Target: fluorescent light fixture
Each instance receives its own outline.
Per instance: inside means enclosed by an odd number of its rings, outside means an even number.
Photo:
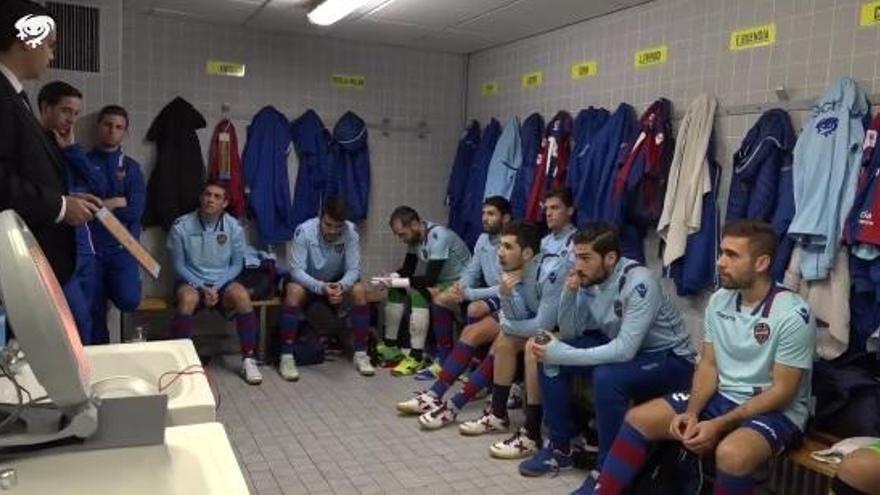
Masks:
[[[323,26],[332,25],[369,2],[371,0],[325,0],[308,13],[308,18],[311,23]]]

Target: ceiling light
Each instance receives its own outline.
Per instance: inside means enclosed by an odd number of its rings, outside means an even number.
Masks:
[[[326,0],[308,12],[308,18],[311,23],[323,26],[332,25],[369,2],[371,0]]]

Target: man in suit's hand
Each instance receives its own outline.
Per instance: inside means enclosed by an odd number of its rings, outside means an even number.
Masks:
[[[100,199],[90,194],[84,193],[74,193],[63,197],[67,208],[64,213],[63,222],[69,225],[74,226],[82,225],[93,219],[95,214],[102,206]]]

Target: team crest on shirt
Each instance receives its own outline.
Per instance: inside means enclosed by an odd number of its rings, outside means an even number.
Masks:
[[[551,284],[556,282],[557,276],[556,272],[551,272],[548,276],[548,278]]]
[[[753,330],[754,337],[757,342],[762,345],[769,339],[771,331],[770,327],[767,323],[761,322],[756,324]]]
[[[336,253],[338,254],[342,254],[344,250],[344,244],[336,244],[334,247]]]
[[[802,317],[805,322],[805,323],[809,323],[809,317],[810,319],[809,311],[804,307],[800,307],[802,308],[798,308],[797,313]]]
[[[217,234],[217,240],[218,244],[222,246],[223,245],[227,242],[228,238],[226,234]]]
[[[641,298],[645,297],[648,290],[644,283],[641,283],[635,287],[635,291],[639,294]]]

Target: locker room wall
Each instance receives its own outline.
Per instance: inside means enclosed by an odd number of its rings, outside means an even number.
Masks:
[[[522,118],[537,110],[549,120],[560,108],[575,113],[591,104],[613,110],[624,100],[641,112],[660,95],[671,99],[677,114],[684,113],[690,100],[702,91],[716,96],[721,107],[776,101],[774,87],[784,84],[792,99],[819,97],[836,77],[853,76],[868,94],[880,91],[877,61],[880,57],[880,27],[859,27],[860,0],[657,0],[650,3],[471,55],[468,66],[467,116],[485,122],[492,116],[504,121],[513,115]],[[758,114],[716,118],[717,156],[723,167],[721,204],[725,206],[731,173],[731,157]],[[730,31],[773,22],[777,24],[777,42],[771,46],[731,53],[728,47]],[[683,311],[695,341],[702,341],[702,312],[708,297],[673,298]],[[668,61],[664,65],[640,69],[633,68],[635,51],[663,44],[668,45]],[[575,80],[570,77],[571,64],[594,59],[598,61],[598,76]],[[522,74],[543,70],[543,85],[527,89],[521,87]],[[650,239],[647,251],[650,265],[660,272],[655,239]],[[482,83],[496,81],[500,87],[497,95],[481,96]],[[799,129],[807,112],[792,112],[794,128]],[[673,285],[667,281],[667,293],[674,294]]]

